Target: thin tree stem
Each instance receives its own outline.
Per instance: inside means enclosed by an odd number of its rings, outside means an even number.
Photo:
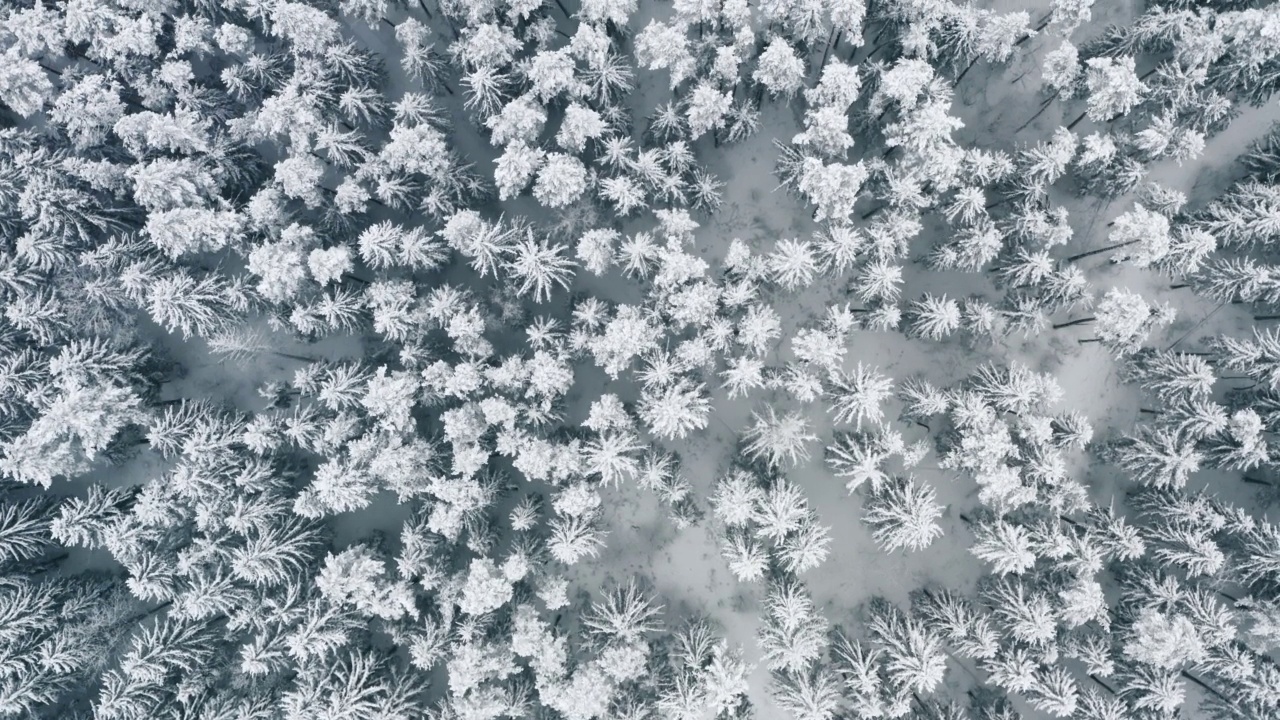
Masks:
[[[133,625],[142,620],[150,616],[167,608],[173,604],[173,600],[167,600],[154,607],[142,612],[138,613],[122,622],[123,625]]]
[[[879,47],[877,44],[881,37],[888,28],[889,22],[885,21],[881,25],[878,31],[869,44],[866,44],[876,48],[867,55],[868,59]],[[852,48],[848,61],[852,62],[857,53],[859,46],[855,46]]]
[[[1087,317],[1056,324],[1051,327],[1056,330],[1064,328],[1088,323],[1092,322],[1097,318],[1093,317]]]
[[[887,41],[879,45],[878,45],[872,49],[864,59],[864,62],[870,59],[881,50],[888,46],[892,44],[892,41]]]
[[[1066,258],[1066,262],[1075,262],[1081,259],[1121,248],[1139,242],[1136,240],[1133,240],[1119,243],[1074,255]]]
[[[1043,102],[1040,109],[1032,116],[1014,131],[1014,135],[1028,126],[1048,109],[1051,105],[1054,99],[1057,99],[1058,93],[1056,90],[1052,95]]]
[[[1067,126],[1067,130],[1071,130],[1083,120],[1084,120],[1087,114],[1087,110],[1081,114]]]
[[[1090,678],[1113,695],[1115,695],[1116,691],[1106,683],[1094,674],[1089,674]]]
[[[839,41],[841,33],[833,28],[829,35],[827,43],[824,49],[823,55],[818,67],[820,72],[826,61],[832,49]]]
[[[1200,679],[1192,675],[1185,670],[1180,672],[1182,676],[1188,679],[1206,691],[1214,695],[1230,706],[1231,700],[1218,690],[1212,687]]]

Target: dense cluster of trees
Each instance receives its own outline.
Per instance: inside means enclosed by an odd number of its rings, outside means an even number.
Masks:
[[[240,720],[751,717],[754,665],[711,619],[670,611],[643,578],[589,591],[574,582],[610,540],[606,497],[626,485],[654,494],[675,527],[713,531],[735,581],[760,586],[758,649],[773,704],[796,718],[1171,718],[1192,710],[1215,720],[1280,717],[1280,529],[1265,513],[1280,492],[1276,435],[1280,422],[1280,296],[1280,130],[1259,139],[1239,162],[1239,179],[1217,197],[1191,199],[1147,176],[1155,166],[1191,165],[1243,108],[1269,102],[1280,85],[1279,7],[1237,2],[1154,3],[1129,22],[1098,28],[1090,0],[1054,0],[1039,18],[944,0],[676,0],[671,6],[623,0],[13,0],[0,11],[0,575],[0,717]],[[877,597],[854,624],[833,628],[805,580],[841,549],[807,497],[798,468],[818,467],[862,499],[862,519],[878,547],[909,559],[941,538],[949,509],[916,470],[930,463],[976,492],[956,511],[982,578],[936,578],[903,607]],[[1098,344],[1142,397],[1132,428],[1066,408],[1058,379],[1013,358],[897,379],[851,351],[853,339],[888,335],[979,350],[1009,337]],[[813,234],[754,242],[706,237],[729,184],[712,171],[717,154],[760,133],[774,114],[777,181],[812,213]],[[1033,142],[958,142],[957,88],[1037,62],[1041,97],[1019,130],[1062,123]],[[1154,341],[1175,319],[1179,292],[1251,313],[1255,330],[1220,333],[1198,350]],[[267,378],[252,405],[183,382],[204,353],[226,362],[287,361],[293,374]],[[709,435],[716,407],[755,403],[713,484],[685,474],[687,440]],[[338,543],[335,518],[401,503],[409,519]],[[1118,209],[1103,246],[1078,249],[1083,199]],[[964,297],[907,281],[930,272],[972,278]],[[841,300],[798,319],[794,297],[833,289]],[[1124,285],[1097,271],[1102,254],[1127,270]],[[582,396],[586,374],[609,377],[609,391]],[[1223,499],[1243,485],[1258,492],[1258,504]]]

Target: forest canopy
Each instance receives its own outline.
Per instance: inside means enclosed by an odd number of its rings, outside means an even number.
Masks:
[[[1038,0],[1027,5],[926,0],[6,0],[0,21],[0,720],[1034,720],[1277,720],[1280,706],[1280,123],[1280,4],[1253,0]]]

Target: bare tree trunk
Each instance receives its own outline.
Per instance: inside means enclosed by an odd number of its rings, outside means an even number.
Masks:
[[[1058,97],[1058,91],[1055,91],[1050,97],[1043,102],[1041,108],[1030,118],[1015,130],[1014,134],[1018,133],[1029,125],[1047,110],[1051,105],[1054,99]]]
[[[1052,325],[1052,329],[1060,329],[1073,326],[1080,325],[1092,322],[1097,318],[1094,317],[1087,317]]]
[[[138,613],[123,621],[122,624],[131,626],[142,620],[163,610],[173,604],[173,600],[167,600],[154,607],[142,612]]]
[[[829,38],[823,54],[822,59],[819,65],[819,72],[825,64],[828,57],[832,50],[838,46],[842,36],[842,31],[834,31],[833,27],[834,38],[829,35]]]
[[[1139,242],[1136,240],[1132,240],[1123,243],[1119,243],[1078,254],[1066,258],[1066,262],[1074,262],[1081,259],[1121,248]]]
[[[957,86],[976,64],[980,58],[976,56],[957,77],[953,82],[953,88]]]
[[[1231,706],[1231,700],[1218,690],[1184,670],[1180,672],[1181,675],[1215,696],[1221,700],[1229,706]]]
[[[879,30],[868,45],[876,48],[867,54],[867,59],[880,47],[876,45],[886,30],[887,30],[890,23],[886,20],[882,24]],[[859,48],[857,45],[851,51],[848,61],[852,62]]]
[[[1102,680],[1093,674],[1089,674],[1090,678],[1113,695],[1117,692],[1110,686]]]
[[[1081,122],[1087,115],[1087,110],[1083,112],[1074,120],[1068,125],[1066,127],[1067,130],[1071,130]]]

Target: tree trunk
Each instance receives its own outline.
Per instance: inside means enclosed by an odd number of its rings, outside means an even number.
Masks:
[[[1095,321],[1096,317],[1087,317],[1052,325],[1052,329],[1056,330],[1077,325],[1089,323]]]
[[[1095,675],[1093,674],[1089,674],[1089,677],[1113,695],[1115,695],[1116,691],[1106,683]]]
[[[1191,287],[1190,283],[1179,283],[1171,285],[1170,288],[1172,290],[1182,289]]]
[[[419,5],[426,15],[428,19],[432,19],[433,16],[426,4],[425,0],[418,0]]]
[[[26,565],[26,572],[32,575],[39,573],[58,564],[69,556],[69,552],[63,552],[56,555],[33,559]]]
[[[1087,115],[1087,110],[1081,113],[1077,118],[1070,123],[1067,127],[1068,130],[1073,130]]]
[[[1078,340],[1079,344],[1084,344],[1101,342],[1101,338],[1089,338],[1085,339]]]
[[[832,33],[835,35],[830,34],[821,61],[818,66],[820,72],[833,48],[837,45],[841,37],[842,31],[837,31],[833,28]]]
[[[877,43],[888,28],[889,24],[889,21],[884,21],[876,34],[867,45],[876,49],[868,53],[867,58],[869,58],[878,48]],[[859,48],[858,46],[854,46],[851,51],[848,61],[853,62]]]
[[[892,41],[887,41],[881,44],[874,47],[863,60],[863,62],[869,61],[873,56],[886,47],[892,44]]]
[[[1256,315],[1252,318],[1256,321],[1261,321],[1280,320],[1280,315]]]
[[[1266,480],[1245,475],[1241,478],[1244,483],[1258,485],[1269,487],[1274,487],[1274,484]]]
[[[1181,675],[1199,686],[1206,691],[1214,695],[1225,703],[1229,707],[1232,705],[1231,700],[1218,690],[1209,685],[1203,681],[1184,670],[1180,672]]]
[[[1139,242],[1136,240],[1132,240],[1123,243],[1119,243],[1089,251],[1077,254],[1066,258],[1066,262],[1074,262],[1084,258],[1103,253],[1118,249]]]
[[[276,350],[272,350],[271,353],[280,357],[311,363],[316,362],[318,358],[303,355],[299,355]]]
[[[392,28],[396,28],[397,24],[385,17],[381,17],[381,21],[385,23]]]
[[[138,613],[123,621],[122,625],[132,626],[138,622],[145,619],[158,612],[165,609],[173,604],[173,600],[166,600],[158,605],[145,611]]]
[[[959,84],[976,64],[980,58],[976,57],[969,62],[969,63],[961,73],[956,78],[953,82],[953,88],[958,86]]]

